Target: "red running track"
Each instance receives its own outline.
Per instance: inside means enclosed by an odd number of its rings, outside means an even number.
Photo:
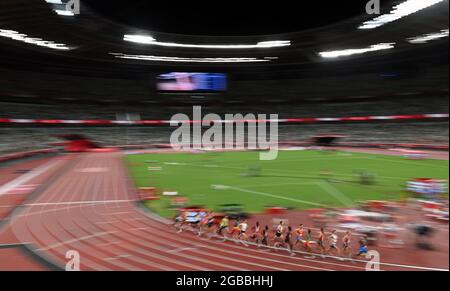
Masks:
[[[295,270],[364,270],[365,262],[343,262],[332,258],[322,259],[309,259],[299,254],[292,258],[286,251],[262,250],[226,242],[203,239],[186,232],[179,234],[168,224],[169,222],[140,209],[137,205],[136,196],[123,163],[121,153],[86,153],[66,160],[66,164],[49,179],[33,201],[28,201],[20,212],[16,212],[9,227],[19,241],[29,246],[38,255],[57,266],[64,269],[67,262],[66,253],[71,250],[79,251],[81,270],[197,270],[238,271],[253,270],[272,271]],[[408,267],[389,265],[381,268],[392,270],[411,269]]]

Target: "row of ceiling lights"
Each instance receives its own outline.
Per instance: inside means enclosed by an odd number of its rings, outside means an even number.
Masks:
[[[161,42],[150,36],[144,35],[132,35],[126,34],[123,39],[128,42],[169,47],[188,48],[211,49],[264,49],[290,46],[291,42],[287,40],[266,41],[253,44],[187,44],[168,42]],[[445,0],[407,0],[393,7],[389,14],[384,14],[362,24],[359,29],[372,29],[409,15]],[[120,53],[109,53],[117,58],[142,60],[149,61],[176,62],[211,63],[231,63],[254,62],[267,62],[277,57],[255,58],[198,58],[176,57],[141,55],[132,55]],[[318,55],[324,58],[335,58],[360,54],[394,48],[395,43],[379,43],[368,47],[318,52]],[[27,43],[33,44],[59,50],[67,50],[71,49],[67,45],[43,40],[39,38],[32,38],[13,30],[0,30],[0,36],[9,38]],[[425,43],[431,40],[448,37],[448,28],[435,33],[427,34],[406,39],[412,44]],[[66,5],[69,1],[62,2],[62,0],[45,0],[48,4],[62,5]],[[54,11],[60,15],[67,16],[73,16],[73,13],[67,13],[62,10],[55,9]]]
[[[241,57],[229,58],[199,58],[177,57],[142,55],[134,55],[119,53],[109,53],[117,58],[128,59],[132,59],[148,61],[175,62],[209,63],[237,63],[260,62],[267,62],[278,58],[276,57],[254,58],[245,58]],[[58,50],[71,50],[67,45],[37,38],[30,37],[17,31],[0,29],[0,36],[27,43]],[[394,48],[395,43],[379,43],[363,48],[355,48],[339,50],[325,51],[317,53],[324,58],[334,58],[362,54],[377,51],[390,49]],[[419,44],[449,36],[449,29],[445,29],[435,33],[426,34],[406,39],[407,41],[413,44]]]

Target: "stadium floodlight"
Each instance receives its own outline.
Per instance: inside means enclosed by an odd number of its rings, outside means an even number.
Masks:
[[[261,62],[266,62],[271,61],[267,59],[251,58],[198,58],[176,57],[161,56],[143,55],[133,55],[118,53],[109,53],[116,58],[129,59],[148,61],[174,62],[198,63],[238,63]]]
[[[66,10],[55,9],[54,11],[59,15],[62,16],[73,16],[75,15],[72,11]]]
[[[354,55],[383,50],[390,49],[394,48],[395,43],[380,43],[364,48],[350,49],[327,51],[317,53],[322,57],[325,58],[335,58]]]
[[[16,31],[12,30],[8,30],[0,29],[0,36],[27,43],[35,45],[49,48],[59,50],[68,50],[70,49],[67,45],[50,41],[44,40],[40,38],[35,38],[29,37],[25,34],[22,34]]]
[[[441,32],[427,34],[415,37],[409,38],[408,37],[408,42],[412,43],[413,44],[419,44],[426,43],[429,41],[438,39],[446,37],[450,36],[449,35],[449,29],[444,29],[440,31]]]
[[[146,35],[133,35],[125,34],[122,40],[136,43],[154,45],[168,47],[191,48],[214,49],[247,49],[266,48],[270,48],[290,46],[291,42],[287,40],[265,41],[254,44],[187,44],[168,42],[163,42],[157,41],[154,37]]]
[[[156,39],[150,36],[142,35],[124,35],[124,40],[127,41],[131,42],[147,44],[152,42],[156,41]]]
[[[373,29],[402,18],[434,5],[445,0],[407,0],[393,7],[389,13],[381,15],[371,20],[365,22],[357,28],[361,29]]]

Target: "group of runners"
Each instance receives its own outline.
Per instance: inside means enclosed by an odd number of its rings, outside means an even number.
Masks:
[[[251,227],[246,219],[240,220],[232,220],[226,216],[219,220],[210,214],[205,213],[196,219],[188,221],[182,213],[175,220],[175,226],[180,233],[187,226],[191,228],[199,236],[205,236],[209,238],[214,236],[222,238],[225,241],[231,239],[246,246],[252,242],[256,244],[258,248],[263,247],[285,248],[293,257],[295,254],[295,250],[302,250],[311,254],[318,253],[323,256],[330,255],[342,258],[358,257],[368,253],[367,240],[365,236],[360,237],[358,251],[354,254],[351,252],[352,248],[352,231],[346,231],[340,242],[338,231],[334,229],[327,233],[323,228],[314,231],[310,228],[305,228],[303,224],[299,224],[295,229],[281,220],[271,231],[269,225],[262,226],[258,221]]]

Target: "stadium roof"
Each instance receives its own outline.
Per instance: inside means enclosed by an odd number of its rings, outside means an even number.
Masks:
[[[221,36],[185,35],[151,31],[126,25],[101,15],[82,0],[80,14],[74,15],[58,12],[65,9],[64,3],[69,0],[1,0],[0,5],[0,52],[3,56],[0,60],[0,64],[4,67],[31,70],[60,70],[75,73],[93,72],[126,74],[147,71],[167,70],[168,66],[172,68],[202,68],[211,70],[261,72],[302,72],[324,66],[331,68],[343,67],[340,61],[344,59],[346,68],[353,66],[357,68],[388,62],[411,61],[411,54],[420,59],[431,57],[442,58],[442,54],[449,55],[440,46],[448,47],[448,38],[426,39],[429,34],[448,34],[448,1],[428,0],[439,2],[415,13],[374,29],[358,29],[363,23],[373,20],[375,16],[363,13],[340,22],[322,26],[320,21],[315,23],[320,28],[303,29],[297,32],[240,36]],[[385,2],[380,13],[387,14],[391,13],[394,6],[410,0]],[[426,42],[412,43],[408,39],[425,35]],[[415,53],[420,47],[421,53]]]

